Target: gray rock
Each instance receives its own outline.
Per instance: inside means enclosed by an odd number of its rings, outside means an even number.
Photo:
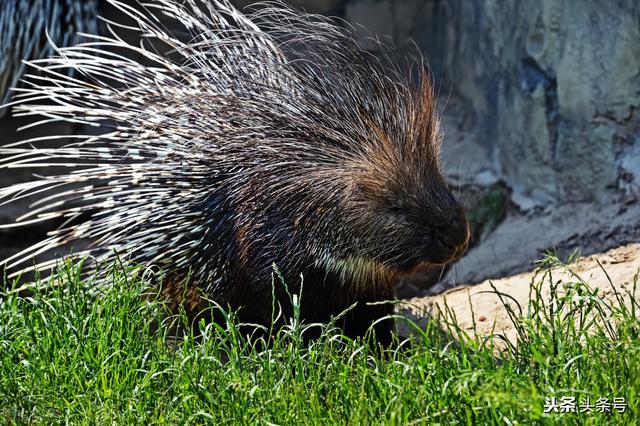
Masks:
[[[475,142],[488,148],[502,179],[513,189],[513,201],[525,210],[550,203],[579,202],[606,202],[616,197],[620,170],[637,177],[637,169],[631,166],[629,156],[638,151],[629,148],[624,155],[616,155],[616,135],[623,128],[638,139],[640,125],[627,126],[640,103],[640,4],[635,0],[563,2],[558,0],[546,0],[538,2],[453,0],[438,10],[438,15],[449,27],[440,46],[433,51],[444,65],[444,73],[455,95],[461,98],[474,128]]]

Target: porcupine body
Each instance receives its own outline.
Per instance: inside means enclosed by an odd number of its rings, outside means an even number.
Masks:
[[[3,0],[0,5],[0,117],[4,115],[6,111],[1,105],[6,104],[10,99],[11,95],[10,88],[17,86],[25,71],[25,65],[23,61],[47,57],[53,54],[53,48],[48,39],[58,46],[70,46],[78,43],[81,38],[80,33],[97,34],[97,0]]]
[[[274,301],[288,311],[288,292],[280,285],[272,286],[273,264],[281,271],[290,293],[299,293],[302,284],[301,313],[306,322],[324,322],[356,303],[339,324],[349,336],[361,336],[376,319],[392,312],[392,305],[366,303],[393,299],[393,284],[399,275],[426,263],[444,264],[458,257],[467,245],[468,227],[462,211],[441,175],[439,161],[440,135],[431,86],[423,70],[412,80],[362,50],[347,32],[325,18],[303,14],[276,3],[260,9],[247,18],[225,1],[153,0],[137,10],[115,0],[110,2],[134,19],[143,43],[131,46],[115,36],[60,50],[60,57],[32,63],[45,77],[21,92],[15,113],[82,122],[98,128],[96,136],[77,136],[77,142],[60,149],[33,148],[30,141],[3,150],[12,155],[2,167],[48,167],[53,164],[78,168],[66,175],[44,178],[0,190],[4,200],[42,193],[41,198],[17,224],[63,217],[70,222],[50,234],[50,238],[4,261],[8,268],[20,267],[34,255],[83,238],[94,244],[78,256],[89,254],[107,262],[117,255],[135,262],[160,267],[166,274],[162,292],[172,302],[183,302],[192,314],[202,309],[201,295],[238,310],[242,321],[269,324]],[[190,38],[184,41],[167,32],[154,14],[161,13]],[[391,322],[375,325],[379,340],[388,340]],[[83,79],[72,78],[58,71],[69,66],[76,69]],[[143,57],[134,61],[130,52]]]

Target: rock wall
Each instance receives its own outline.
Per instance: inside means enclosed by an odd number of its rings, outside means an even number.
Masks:
[[[618,189],[628,196],[638,197],[640,171],[637,154],[640,147],[640,118],[637,110],[640,106],[640,4],[636,0],[606,1],[570,1],[548,0],[538,2],[461,0],[443,3],[438,14],[452,26],[445,39],[447,48],[440,51],[444,56],[444,69],[455,93],[463,100],[474,126],[477,142],[488,149],[500,177],[512,188],[514,201],[523,208],[554,202],[612,201]]]

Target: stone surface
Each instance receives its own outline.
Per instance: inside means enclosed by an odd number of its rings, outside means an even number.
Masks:
[[[640,206],[633,204],[626,206],[613,205],[605,206],[589,203],[566,204],[544,211],[536,211],[525,214],[513,214],[509,216],[477,246],[472,249],[453,267],[438,285],[429,291],[436,292],[464,283],[471,284],[490,278],[497,278],[525,271],[546,251],[555,251],[562,257],[566,257],[574,250],[579,250],[584,256],[621,245],[640,241]]]
[[[440,8],[438,14],[448,25],[443,46],[434,50],[434,55],[442,55],[443,71],[454,95],[461,98],[476,143],[487,148],[501,179],[513,190],[513,201],[524,210],[553,203],[576,202],[609,202],[618,196],[621,167],[629,171],[629,156],[638,142],[640,131],[634,112],[640,105],[640,4],[634,0],[606,2],[595,1],[567,2],[548,0],[531,3],[512,1],[454,1]],[[625,191],[637,190],[637,184],[626,181]],[[627,133],[626,141],[615,137],[622,131]],[[626,153],[620,154],[620,144],[628,145]]]

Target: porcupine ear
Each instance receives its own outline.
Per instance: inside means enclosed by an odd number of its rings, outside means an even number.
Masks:
[[[119,243],[118,237],[139,218],[125,214],[123,205],[143,207],[141,199],[148,205],[171,198],[172,191],[159,191],[143,196],[139,189],[144,181],[142,171],[153,161],[159,176],[171,176],[171,171],[160,166],[166,155],[184,149],[157,129],[157,124],[164,121],[175,127],[171,130],[198,139],[193,129],[180,127],[175,117],[180,115],[179,101],[207,91],[214,93],[226,90],[243,73],[262,73],[264,64],[283,60],[274,42],[226,0],[216,0],[207,2],[159,0],[149,1],[141,9],[117,0],[108,1],[134,21],[134,27],[145,39],[152,39],[172,53],[171,58],[160,53],[149,44],[130,45],[117,35],[118,24],[109,22],[110,37],[82,34],[90,41],[73,47],[63,48],[53,46],[56,56],[30,61],[27,66],[39,72],[26,76],[26,87],[21,89],[12,105],[16,116],[37,116],[43,118],[32,126],[54,121],[78,122],[101,129],[97,135],[51,135],[14,144],[1,148],[0,168],[28,167],[45,169],[57,166],[69,168],[72,173],[23,183],[0,189],[0,206],[35,196],[40,197],[16,223],[0,225],[4,228],[22,226],[53,219],[65,220],[61,228],[50,233],[48,238],[0,262],[7,269],[18,268],[30,263],[34,257],[80,239],[90,239],[107,248],[101,257],[110,258],[114,250],[135,252],[149,240],[147,235],[138,235],[127,243]],[[180,40],[167,32],[158,18],[147,12],[160,12],[182,25],[190,37],[189,41]],[[61,148],[42,148],[42,142],[68,138],[76,142]],[[52,268],[56,261],[47,261],[21,271]],[[137,251],[137,255],[148,259],[156,257],[158,253]],[[94,249],[74,253],[77,257],[96,253]],[[153,66],[146,66],[132,58],[140,56]],[[74,77],[65,74],[66,68],[77,71]],[[225,66],[237,68],[225,72]],[[191,199],[185,196],[184,204]]]

